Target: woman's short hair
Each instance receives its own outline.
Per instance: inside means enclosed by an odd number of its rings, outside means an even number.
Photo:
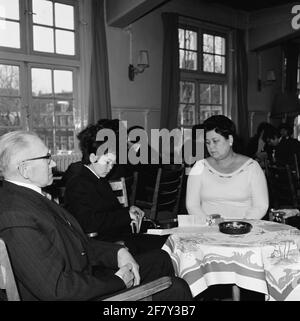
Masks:
[[[90,124],[77,135],[79,142],[79,146],[82,153],[82,163],[87,165],[91,163],[90,160],[90,154],[94,153],[95,154],[100,146],[109,140],[107,136],[102,141],[97,140],[97,132],[103,129],[111,130],[114,132],[116,139],[115,143],[117,145],[118,141],[118,126],[119,120],[117,119],[110,120],[106,119],[102,119],[104,120],[100,120],[95,124]],[[108,151],[108,149],[104,152],[112,151],[116,153],[117,149],[117,146],[110,146]]]
[[[229,138],[229,135],[232,135],[235,139],[236,135],[236,127],[233,121],[227,117],[223,115],[213,115],[207,119],[203,122],[203,126],[206,134],[208,131],[215,130],[215,132],[221,135],[227,139]]]
[[[99,147],[103,142],[96,141],[96,139],[97,133],[99,129],[97,125],[91,124],[90,124],[80,132],[77,136],[77,137],[79,141],[79,146],[82,153],[82,163],[87,165],[91,163],[89,158],[92,153],[96,154],[96,152]]]

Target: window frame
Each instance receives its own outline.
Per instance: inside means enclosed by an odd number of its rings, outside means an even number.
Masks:
[[[197,32],[197,60],[198,70],[193,70],[183,69],[178,66],[180,75],[180,81],[189,82],[195,82],[195,119],[193,125],[186,125],[181,123],[182,121],[181,116],[179,113],[181,101],[179,96],[178,115],[178,119],[177,123],[180,128],[190,128],[199,123],[198,121],[200,109],[200,84],[205,83],[223,85],[223,99],[222,110],[224,115],[228,116],[228,95],[230,74],[229,69],[230,60],[229,51],[230,29],[216,25],[183,17],[180,17],[178,29],[185,29]],[[225,74],[203,71],[202,65],[203,61],[203,35],[204,33],[225,38]]]
[[[37,68],[61,70],[71,70],[73,73],[73,89],[74,119],[74,147],[73,152],[79,152],[78,143],[76,139],[76,134],[85,126],[87,110],[83,102],[84,96],[84,86],[80,84],[80,80],[85,79],[86,75],[85,66],[80,53],[83,48],[82,44],[84,35],[90,30],[83,29],[83,25],[88,24],[89,18],[87,15],[89,5],[82,0],[77,1],[67,0],[51,0],[52,3],[59,3],[72,5],[74,8],[74,21],[75,43],[74,45],[75,55],[68,55],[35,51],[33,49],[33,19],[30,18],[30,14],[23,14],[32,8],[32,0],[19,0],[20,30],[20,48],[16,48],[0,46],[0,64],[14,65],[19,66],[19,75],[21,103],[21,117],[20,128],[26,130],[33,130],[32,112],[33,108],[32,102],[31,73],[31,68],[37,67]],[[9,127],[1,126],[10,130],[16,130]]]
[[[33,19],[28,19],[29,29],[29,45],[30,47],[28,51],[30,55],[36,55],[48,57],[53,57],[78,60],[80,58],[79,49],[79,7],[77,1],[63,0],[47,0],[53,3],[59,3],[63,4],[72,5],[74,8],[74,47],[75,53],[74,55],[62,54],[39,51],[33,49],[33,26],[35,25],[40,26],[44,26],[33,22]],[[53,25],[48,27],[54,30],[54,44],[55,46],[55,30],[68,30],[61,28],[57,28]],[[29,0],[29,12],[32,12],[32,0]],[[54,17],[54,12],[53,15]]]

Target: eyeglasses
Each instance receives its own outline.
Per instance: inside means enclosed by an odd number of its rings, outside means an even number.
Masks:
[[[20,163],[23,163],[24,162],[33,160],[46,159],[48,160],[48,164],[50,164],[51,160],[51,156],[52,157],[50,153],[47,153],[45,156],[37,157],[24,160]]]

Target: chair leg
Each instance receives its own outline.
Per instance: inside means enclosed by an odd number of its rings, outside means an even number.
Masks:
[[[233,285],[232,288],[232,297],[233,301],[240,301],[240,289],[237,285]]]

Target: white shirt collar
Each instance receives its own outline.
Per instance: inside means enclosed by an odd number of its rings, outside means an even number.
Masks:
[[[6,181],[10,182],[14,184],[28,188],[33,190],[39,193],[39,194],[44,195],[42,192],[41,188],[35,185],[28,183],[21,182],[17,181],[11,180],[6,179]]]
[[[99,180],[100,178],[92,168],[86,165],[83,165],[90,170]]]

